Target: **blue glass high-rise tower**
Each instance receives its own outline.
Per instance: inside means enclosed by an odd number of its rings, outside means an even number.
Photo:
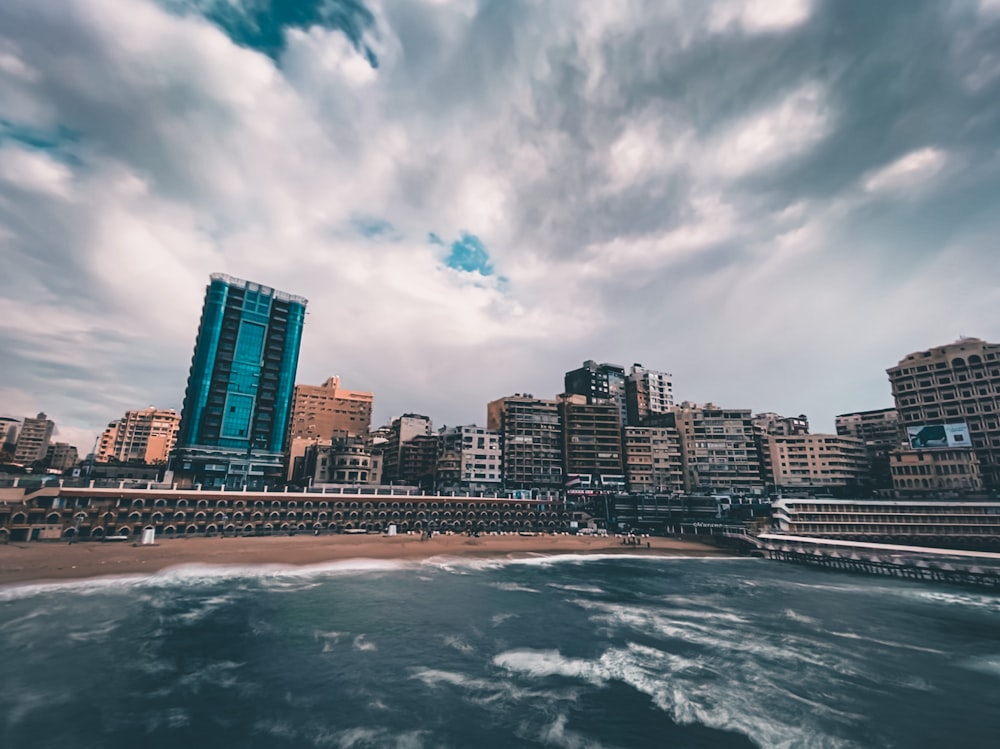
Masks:
[[[176,479],[183,484],[200,484],[205,488],[242,488],[257,489],[280,480],[307,299],[222,274],[213,274],[207,291],[186,390],[178,439],[172,463]]]

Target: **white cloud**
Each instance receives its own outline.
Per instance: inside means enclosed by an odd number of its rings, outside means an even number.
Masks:
[[[869,192],[895,192],[918,189],[925,186],[927,182],[939,174],[947,163],[947,154],[942,150],[930,146],[908,153],[889,164],[875,171],[864,180],[864,188]]]
[[[52,197],[66,199],[72,196],[72,174],[70,169],[43,152],[29,150],[13,146],[0,147],[0,178],[16,189],[29,191]]]
[[[196,14],[177,16],[143,0],[68,0],[58,14],[31,0],[0,2],[0,92],[7,119],[33,135],[69,132],[68,155],[7,141],[0,149],[0,232],[6,273],[0,275],[0,335],[11,380],[0,395],[0,410],[29,413],[44,409],[68,428],[101,427],[128,407],[180,407],[207,274],[220,270],[310,298],[298,379],[312,383],[338,372],[348,387],[375,390],[377,420],[405,410],[423,410],[440,422],[481,420],[486,401],[517,390],[555,395],[563,372],[586,358],[633,360],[676,371],[680,397],[780,409],[786,388],[776,385],[753,401],[754,378],[768,379],[768,359],[802,338],[796,358],[823,357],[824,340],[843,344],[890,294],[873,282],[866,299],[839,310],[853,269],[837,275],[846,229],[872,189],[888,196],[932,168],[926,157],[873,169],[862,157],[806,196],[792,183],[764,184],[788,166],[802,166],[852,118],[830,67],[797,64],[782,35],[748,40],[743,35],[792,31],[809,20],[812,3],[666,4],[493,5],[488,17],[474,4],[383,2],[373,9],[378,25],[364,39],[378,54],[377,70],[341,33],[316,27],[289,30],[278,62],[239,44]],[[426,242],[431,231],[450,243],[466,230],[483,240],[497,275],[485,278],[445,267],[446,248]],[[745,382],[730,383],[725,352],[740,360]],[[842,164],[815,164],[824,178]],[[364,226],[392,226],[366,237]]]
[[[817,83],[809,82],[787,95],[777,104],[751,115],[732,126],[715,146],[712,159],[718,171],[735,177],[744,176],[799,156],[820,142],[832,128],[832,117],[822,89]]]
[[[740,0],[736,2],[725,2],[716,4],[711,12],[709,26],[716,31],[724,30],[734,25],[749,33],[763,33],[787,30],[803,23],[809,18],[812,8],[812,0]]]

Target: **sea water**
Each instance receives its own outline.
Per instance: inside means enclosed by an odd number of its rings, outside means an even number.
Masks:
[[[420,562],[345,562],[303,569],[186,567],[150,577],[11,587],[0,592],[0,747],[567,747],[1000,747],[1000,597],[981,591],[826,572],[763,560],[568,556],[515,561],[436,559]]]

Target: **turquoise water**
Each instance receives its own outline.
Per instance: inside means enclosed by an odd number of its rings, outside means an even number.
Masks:
[[[1000,734],[1000,597],[982,592],[824,572],[762,560],[639,558],[614,556],[499,562],[441,559],[418,563],[346,562],[291,572],[273,568],[181,568],[160,576],[9,588],[0,591],[0,744],[4,747],[568,747],[994,747]]]

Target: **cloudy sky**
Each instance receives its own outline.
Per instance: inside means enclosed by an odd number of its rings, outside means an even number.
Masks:
[[[1000,341],[1000,1],[822,0],[535,2],[512,0],[60,0],[3,0],[0,11],[0,415],[50,414],[63,438],[88,451],[99,429],[131,407],[181,407],[205,286],[212,271],[248,278],[310,299],[297,381],[316,384],[337,373],[347,388],[374,390],[378,423],[407,410],[429,414],[436,424],[484,423],[486,402],[519,391],[550,398],[562,390],[562,374],[587,359],[672,371],[677,399],[810,416],[815,430],[832,430],[834,414],[892,405],[884,370],[908,353],[969,335]]]

